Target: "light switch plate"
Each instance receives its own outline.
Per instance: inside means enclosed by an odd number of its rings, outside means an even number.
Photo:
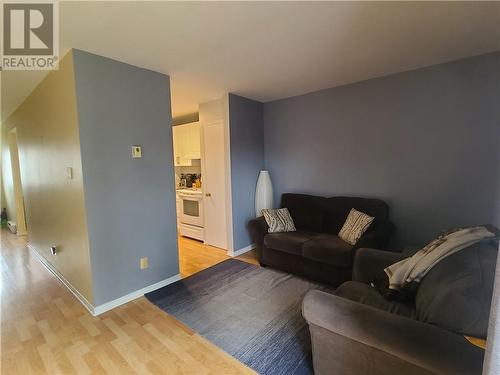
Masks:
[[[72,180],[73,178],[73,171],[72,167],[66,167],[66,177],[68,180]]]
[[[148,257],[143,257],[141,258],[140,259],[140,268],[141,270],[144,269],[148,268],[149,264],[148,261]]]
[[[141,146],[135,145],[133,146],[132,147],[132,157],[135,158],[141,158],[142,156],[142,151]]]

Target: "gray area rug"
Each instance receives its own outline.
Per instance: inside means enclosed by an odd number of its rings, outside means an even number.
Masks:
[[[301,303],[306,292],[312,289],[329,290],[325,286],[288,274],[233,259],[229,259],[205,270],[145,295],[149,300],[163,310],[181,321],[207,339],[256,371],[261,374],[312,374],[311,347],[308,327],[301,313]]]

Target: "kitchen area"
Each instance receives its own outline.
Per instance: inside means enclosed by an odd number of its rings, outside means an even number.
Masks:
[[[247,229],[240,219],[241,215],[233,215],[233,176],[241,176],[242,168],[248,168],[244,164],[233,170],[231,156],[234,151],[236,156],[246,151],[243,143],[231,148],[230,94],[223,94],[217,99],[197,104],[197,111],[180,114],[172,119],[172,161],[175,173],[176,204],[179,262],[181,275],[185,277],[232,257],[241,256],[246,252],[250,253],[251,245],[243,246],[235,240],[233,227],[238,228],[238,236]],[[254,190],[253,174],[247,182],[246,191]],[[254,212],[252,201],[251,217]],[[250,192],[252,199],[254,193]]]
[[[199,104],[197,112],[173,118],[172,134],[173,146],[173,159],[175,174],[177,229],[179,240],[179,258],[182,274],[187,275],[208,267],[234,255],[232,247],[232,223],[229,211],[231,206],[230,173],[229,124],[227,118],[227,95],[219,99]]]
[[[185,124],[179,125],[173,127],[173,140],[176,192],[177,223],[179,235],[198,240],[203,242],[205,238],[204,219],[204,203],[202,185],[202,144],[201,126],[199,122],[193,122]]]
[[[177,227],[179,238],[179,263],[181,276],[186,277],[207,268],[228,258],[228,244],[227,239],[225,207],[224,203],[227,196],[226,189],[225,157],[224,138],[224,122],[218,119],[201,122],[191,118],[191,122],[180,122],[172,127],[173,145],[173,158],[175,173]]]

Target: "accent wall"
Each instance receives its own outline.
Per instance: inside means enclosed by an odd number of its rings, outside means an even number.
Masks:
[[[170,85],[169,76],[78,50],[74,50],[74,66],[85,196],[93,278],[94,305],[99,305],[140,289],[176,276],[179,272],[176,221],[174,170],[172,143],[172,121],[170,103]],[[142,146],[142,158],[132,158],[132,145]],[[141,270],[139,266],[141,257],[149,257],[149,267]]]
[[[255,217],[255,189],[259,171],[263,169],[264,165],[263,103],[229,93],[229,115],[230,137],[231,171],[232,212],[233,228],[233,250],[237,251],[248,247],[252,243],[247,228],[247,222]]]
[[[500,53],[497,52],[302,95],[264,104],[265,163],[273,180],[276,205],[283,192],[297,192],[331,196],[341,195],[383,198],[390,206],[392,219],[399,229],[393,246],[401,247],[407,244],[422,244],[434,237],[442,230],[459,226],[489,223],[499,220],[495,212],[498,208],[500,163]]]

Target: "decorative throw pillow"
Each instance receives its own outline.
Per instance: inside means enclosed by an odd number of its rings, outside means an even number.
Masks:
[[[287,208],[282,208],[280,209],[264,209],[261,211],[269,227],[268,231],[269,233],[288,232],[292,232],[296,230],[294,223]]]
[[[342,239],[352,245],[354,245],[368,228],[375,218],[371,217],[364,213],[352,208],[345,222],[338,235]]]

